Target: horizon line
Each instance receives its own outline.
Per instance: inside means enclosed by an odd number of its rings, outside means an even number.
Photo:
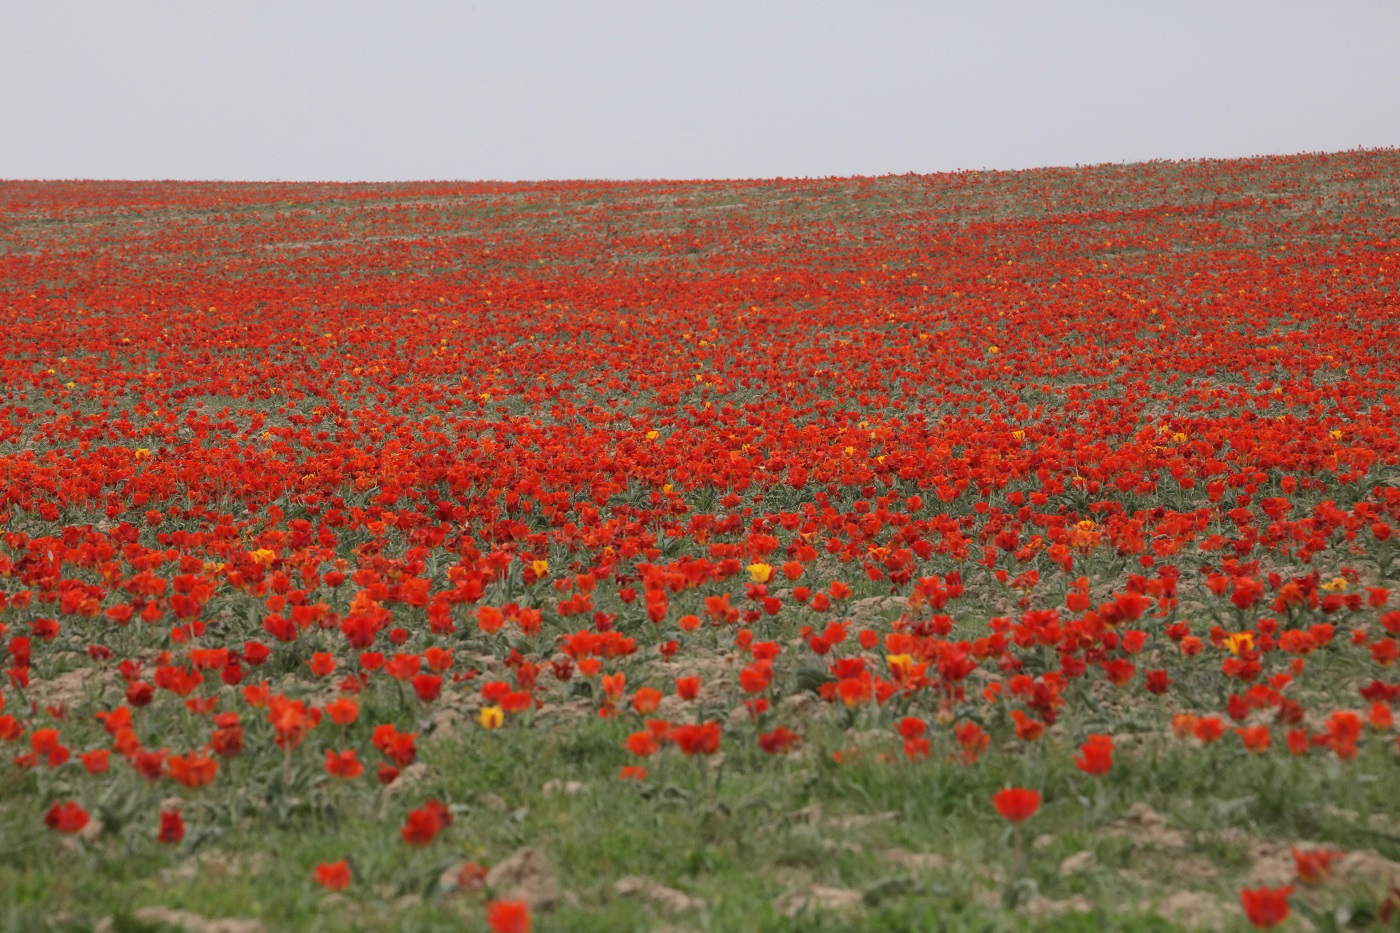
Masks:
[[[495,178],[305,179],[106,177],[0,178],[0,185],[53,184],[93,185],[110,184],[134,184],[307,186],[318,185],[353,186],[460,185],[585,185],[767,183],[791,181],[851,181],[917,177],[1015,174],[1056,170],[1074,171],[1154,165],[1184,165],[1235,162],[1257,162],[1288,159],[1400,153],[1400,145],[1380,145],[1334,150],[1307,150],[1283,153],[1262,153],[1245,156],[1201,156],[1178,158],[1164,157],[1067,164],[1050,164],[1012,168],[959,168],[925,172],[913,171],[864,174],[680,177],[654,176],[615,177]]]

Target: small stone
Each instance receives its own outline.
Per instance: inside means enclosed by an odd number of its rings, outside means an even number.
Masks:
[[[863,854],[864,850],[860,844],[847,840],[841,840],[823,839],[821,844],[824,851],[831,852],[844,852],[857,855]]]
[[[138,909],[135,913],[135,919],[147,924],[168,926],[190,933],[266,933],[266,928],[260,921],[251,919],[211,919],[189,911],[156,906]]]
[[[813,885],[806,891],[792,891],[780,896],[775,902],[775,908],[786,917],[795,917],[805,912],[825,911],[843,913],[852,912],[860,908],[862,903],[862,894],[858,891],[817,885]]]
[[[565,898],[544,855],[532,847],[519,850],[504,861],[492,867],[486,877],[486,886],[498,900],[523,900],[534,910],[551,910]]]
[[[889,861],[915,872],[933,872],[946,870],[949,864],[946,858],[938,853],[918,852],[911,852],[898,848],[885,851],[884,857]]]
[[[1067,877],[1085,871],[1094,864],[1096,860],[1093,852],[1086,849],[1064,858],[1058,869],[1058,874],[1062,877]]]
[[[614,893],[624,897],[636,897],[646,901],[667,912],[679,912],[700,909],[705,903],[701,900],[648,878],[636,876],[629,876],[618,880],[613,886]]]
[[[1051,899],[1038,894],[1033,896],[1023,905],[1022,910],[1033,917],[1048,917],[1068,913],[1090,913],[1094,910],[1092,905],[1083,895],[1075,894],[1064,900]]]
[[[105,827],[101,820],[94,817],[77,833],[78,837],[87,843],[93,843],[100,837],[103,832]]]
[[[394,781],[384,787],[385,796],[391,798],[398,795],[422,782],[428,776],[428,769],[426,764],[419,762],[408,766],[401,771]]]
[[[816,698],[810,693],[802,692],[786,696],[778,703],[777,712],[780,717],[804,717],[816,707]]]

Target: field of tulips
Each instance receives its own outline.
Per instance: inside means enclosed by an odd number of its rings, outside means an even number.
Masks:
[[[1400,150],[1248,160],[832,180],[423,184],[0,183],[0,929],[27,931],[655,930],[1346,929],[1400,927]]]

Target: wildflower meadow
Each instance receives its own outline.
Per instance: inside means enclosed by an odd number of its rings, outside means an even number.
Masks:
[[[1400,929],[1400,152],[1377,150],[1271,158],[872,178],[667,182],[312,184],[0,182],[0,926],[13,931],[1092,930]]]

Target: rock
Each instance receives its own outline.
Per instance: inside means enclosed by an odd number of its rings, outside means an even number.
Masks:
[[[134,914],[135,919],[147,924],[170,926],[191,933],[267,933],[266,927],[260,921],[251,919],[210,919],[189,911],[159,906],[140,908]]]
[[[1064,900],[1056,900],[1037,894],[1031,897],[1020,909],[1033,918],[1043,918],[1068,913],[1093,913],[1093,906],[1084,896],[1075,894]]]
[[[895,848],[884,851],[884,856],[888,861],[917,873],[937,872],[946,870],[949,866],[948,860],[938,853],[912,852],[901,849]]]
[[[524,848],[516,852],[504,861],[492,867],[486,877],[486,887],[491,890],[496,899],[525,901],[532,910],[552,910],[565,898],[544,855],[534,848]]]
[[[1068,877],[1086,870],[1093,866],[1096,861],[1094,853],[1088,850],[1082,850],[1064,859],[1059,865],[1058,874],[1062,877]]]
[[[404,768],[392,782],[384,787],[383,792],[386,798],[392,798],[412,788],[423,781],[428,775],[428,766],[420,761]]]
[[[857,911],[862,906],[862,895],[860,891],[816,885],[812,885],[807,891],[789,891],[775,900],[775,908],[783,915],[790,918],[805,913],[824,911],[846,913]]]
[[[483,794],[478,798],[481,805],[493,811],[503,813],[509,811],[509,804],[501,797],[494,793],[488,792]]]
[[[99,819],[94,817],[77,833],[78,837],[87,843],[93,843],[100,837],[105,828],[103,822]]]
[[[692,704],[673,694],[668,694],[662,698],[654,716],[663,720],[672,721],[683,720],[692,708]]]
[[[907,597],[895,596],[872,596],[855,600],[849,605],[849,610],[852,617],[858,619],[876,619],[885,614],[901,609],[907,605]]]
[[[704,908],[704,901],[648,878],[637,876],[627,876],[614,883],[613,889],[616,894],[623,897],[635,897],[648,902],[666,912],[680,912]]]
[[[777,713],[781,717],[804,719],[817,707],[817,701],[813,694],[806,692],[787,695],[777,704]]]
[[[858,855],[863,853],[864,849],[860,844],[846,840],[841,840],[823,839],[821,843],[823,850],[829,852],[845,852]]]

